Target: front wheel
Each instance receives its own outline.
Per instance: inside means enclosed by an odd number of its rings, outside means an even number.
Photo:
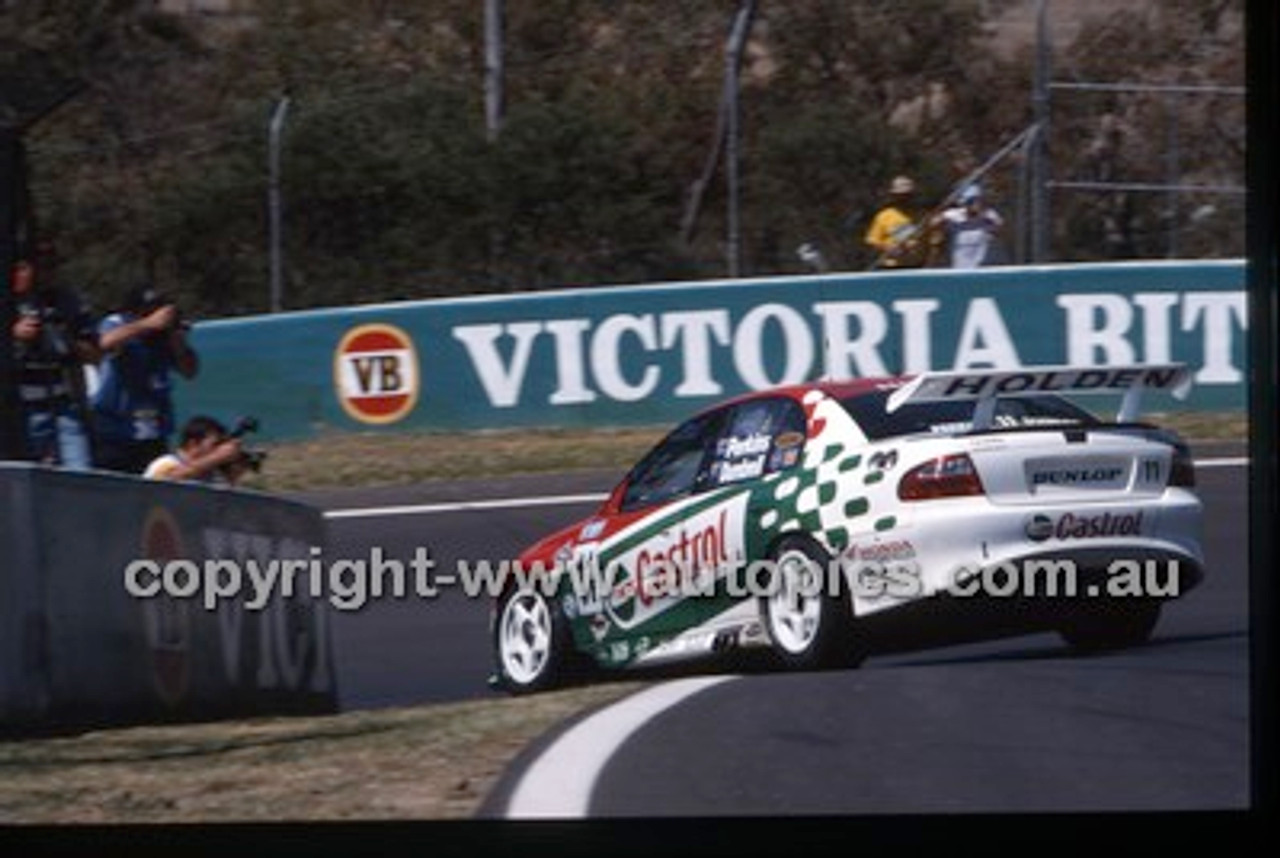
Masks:
[[[865,650],[857,635],[847,590],[842,579],[828,580],[829,559],[824,551],[810,540],[802,537],[788,537],[781,541],[770,556],[774,565],[771,592],[762,598],[762,613],[775,655],[786,667],[800,670],[858,666],[865,657]]]
[[[553,688],[565,678],[566,670],[572,659],[572,642],[567,620],[557,605],[536,589],[512,590],[505,595],[498,606],[494,640],[498,684],[511,693],[527,693]]]
[[[1059,633],[1074,651],[1082,655],[1139,646],[1150,639],[1160,615],[1161,603],[1157,601],[1119,600],[1089,603],[1076,610],[1060,624]]]

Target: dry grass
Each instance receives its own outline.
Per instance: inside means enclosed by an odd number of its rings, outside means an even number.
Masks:
[[[1237,441],[1242,443],[1248,440],[1249,416],[1247,412],[1212,413],[1207,412],[1187,412],[1174,414],[1159,414],[1145,415],[1143,419],[1175,430],[1190,442],[1222,441]]]
[[[336,487],[391,485],[535,473],[556,473],[588,468],[626,469],[664,435],[665,427],[606,430],[526,430],[463,434],[347,434],[276,445],[271,449],[264,473],[246,485],[269,490],[300,490]],[[1248,420],[1247,413],[1188,413],[1147,415],[1148,420],[1176,430],[1191,441],[1242,441],[1247,438]]]
[[[461,818],[471,816],[511,759],[532,739],[577,711],[611,701],[640,686],[629,681],[531,696],[350,713],[324,717],[262,719],[222,723],[106,730],[74,737],[0,743],[0,824],[236,822]]]
[[[245,484],[270,490],[298,490],[314,488],[404,484],[533,473],[552,473],[591,468],[626,468],[661,438],[664,430],[651,428],[602,431],[528,430],[465,434],[345,434],[273,446],[263,474]]]

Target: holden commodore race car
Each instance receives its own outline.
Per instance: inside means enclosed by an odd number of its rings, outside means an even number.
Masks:
[[[592,516],[543,539],[522,553],[491,615],[496,684],[514,693],[546,689],[584,670],[644,665],[743,648],[762,648],[785,667],[855,666],[867,656],[867,620],[923,602],[1004,604],[1021,611],[1029,598],[1050,606],[1044,621],[1076,649],[1086,651],[1138,645],[1151,636],[1164,601],[1194,587],[1204,575],[1199,535],[1202,514],[1189,449],[1176,434],[1137,420],[1142,392],[1154,389],[1185,397],[1191,377],[1182,364],[1110,367],[1037,367],[1011,371],[954,371],[895,378],[821,381],[748,394],[703,411],[675,428],[635,465]],[[1074,394],[1111,394],[1120,404],[1114,421],[1104,421],[1073,402]]]

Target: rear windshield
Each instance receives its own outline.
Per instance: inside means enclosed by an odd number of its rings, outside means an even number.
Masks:
[[[875,391],[845,398],[840,402],[871,440],[918,434],[954,434],[971,430],[975,400],[959,400],[906,404],[891,414],[885,412],[885,403],[892,391]],[[993,428],[1010,428],[1097,425],[1099,421],[1085,410],[1054,394],[997,399]]]

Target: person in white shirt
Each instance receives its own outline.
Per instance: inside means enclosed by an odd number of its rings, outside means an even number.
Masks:
[[[991,263],[995,235],[1003,224],[1003,220],[996,210],[984,204],[981,188],[975,184],[969,184],[961,191],[958,205],[948,209],[938,216],[935,222],[945,230],[948,240],[950,256],[950,267],[955,268],[974,268]]]
[[[230,437],[225,425],[213,418],[201,415],[190,418],[183,426],[178,449],[154,458],[142,474],[147,479],[234,484],[244,471],[240,466],[244,459],[240,439]]]

